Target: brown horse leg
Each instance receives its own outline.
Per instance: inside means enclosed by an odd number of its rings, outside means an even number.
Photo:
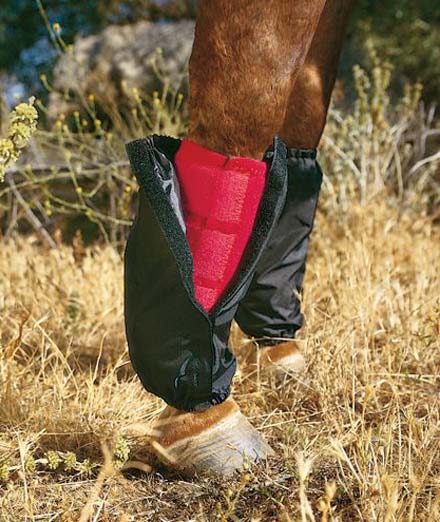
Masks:
[[[321,182],[321,172],[316,160],[316,147],[321,137],[334,84],[343,39],[353,0],[327,0],[324,10],[305,62],[293,86],[283,125],[280,131],[281,136],[289,147],[288,172],[289,181],[286,202],[277,226],[272,235],[267,254],[263,254],[252,284],[235,317],[241,328],[249,335],[259,340],[263,347],[256,354],[253,350],[247,356],[249,370],[255,369],[257,364],[270,371],[294,373],[301,370],[305,362],[294,339],[297,330],[302,326],[301,300],[298,296],[302,287],[309,244]]]
[[[341,50],[349,17],[355,0],[327,0],[305,62],[294,83],[291,91],[285,118],[280,134],[289,147],[306,148],[314,148],[318,145],[324,129],[329,105],[336,78]]]
[[[189,137],[203,146],[227,154],[260,159],[284,120],[289,94],[307,54],[326,0],[201,0],[196,25],[194,46],[189,65],[190,81],[190,124]]]
[[[292,83],[304,61],[326,0],[201,0],[197,22],[194,46],[190,62],[190,126],[189,137],[196,145],[184,141],[176,155],[176,169],[180,180],[185,180],[197,188],[211,178],[216,182],[223,175],[222,187],[229,192],[221,194],[229,201],[220,219],[225,222],[226,209],[233,205],[232,191],[233,167],[227,173],[213,172],[213,162],[219,170],[224,164],[218,165],[218,155],[213,156],[209,149],[231,155],[248,157],[239,161],[249,163],[249,158],[260,159],[282,124]],[[156,439],[169,457],[201,472],[211,471],[226,475],[243,466],[243,454],[250,460],[264,458],[271,451],[258,431],[247,421],[233,400],[229,399],[204,411],[187,413],[167,407],[155,425]],[[203,196],[206,206],[208,198],[213,198],[209,208],[219,208],[219,201],[216,192],[208,187]],[[190,188],[181,183],[183,207],[190,201]],[[194,265],[193,277],[196,282],[200,257],[192,249]],[[210,255],[215,261],[216,236],[209,239]],[[209,156],[197,178],[195,174],[203,157]],[[190,220],[187,229],[187,238],[195,237]],[[239,229],[243,226],[242,211],[240,216]],[[226,256],[224,248],[221,252],[222,262]],[[250,180],[245,185],[255,185],[255,181]],[[237,224],[233,217],[228,224]],[[198,235],[195,247],[201,243]],[[211,222],[204,216],[203,223]]]

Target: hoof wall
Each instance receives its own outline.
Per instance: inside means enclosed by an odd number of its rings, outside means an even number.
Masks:
[[[232,403],[234,407],[229,409],[224,415],[204,427],[201,431],[195,429],[193,434],[187,432],[183,438],[178,438],[170,444],[162,447],[169,462],[175,467],[191,474],[212,474],[224,477],[228,477],[238,470],[243,470],[248,464],[263,460],[273,455],[273,451],[258,430],[254,428],[238,408],[231,398],[226,403]],[[187,415],[187,421],[191,424],[191,416],[200,416],[204,414],[212,416],[211,411],[223,406],[218,405],[205,412],[182,414],[182,422]],[[174,429],[178,431],[178,423],[174,427],[172,422],[167,425],[167,431]],[[161,437],[159,436],[156,441],[161,445]]]

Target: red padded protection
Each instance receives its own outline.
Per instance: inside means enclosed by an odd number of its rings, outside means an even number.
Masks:
[[[229,157],[207,149],[189,140],[183,140],[175,158],[175,163],[180,185],[184,217],[187,229],[187,239],[193,256],[194,266],[194,282],[196,298],[206,311],[210,311],[230,283],[236,271],[253,229],[254,223],[266,182],[267,163],[249,158]]]

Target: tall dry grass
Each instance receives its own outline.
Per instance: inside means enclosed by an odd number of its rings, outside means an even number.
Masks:
[[[276,456],[264,469],[252,469],[225,484],[214,479],[188,480],[164,470],[148,454],[148,422],[161,406],[160,401],[145,392],[124,362],[128,360],[123,333],[121,260],[111,247],[60,246],[52,250],[38,244],[33,237],[5,241],[0,249],[1,343],[0,368],[0,520],[5,521],[148,521],[279,520],[312,521],[435,521],[440,519],[440,376],[440,303],[439,258],[440,232],[431,219],[409,211],[403,214],[385,201],[377,200],[366,205],[353,204],[342,221],[338,213],[319,215],[307,276],[304,306],[308,321],[302,335],[308,366],[303,376],[276,381],[262,375],[236,376],[234,394],[241,406],[274,447]],[[234,329],[233,344],[237,352],[247,341]],[[128,459],[134,470],[118,471]]]
[[[0,217],[3,233],[0,249],[0,521],[119,521],[237,521],[404,522],[440,520],[440,376],[440,307],[439,156],[434,113],[420,105],[420,86],[407,87],[400,100],[393,100],[389,91],[391,71],[372,54],[372,71],[355,70],[356,101],[350,113],[333,108],[320,156],[327,174],[305,286],[304,308],[308,323],[300,334],[309,365],[303,375],[278,381],[266,376],[237,374],[233,393],[243,410],[270,441],[277,455],[266,467],[250,469],[227,483],[212,479],[188,480],[161,467],[149,452],[148,425],[163,403],[143,390],[128,363],[122,313],[122,262],[118,249],[123,243],[130,220],[135,183],[129,172],[122,142],[153,131],[181,135],[187,125],[182,97],[168,92],[146,96],[126,86],[133,107],[128,119],[115,112],[111,130],[99,117],[99,102],[92,93],[77,93],[82,105],[70,114],[60,114],[50,129],[40,129],[31,147],[32,157],[7,175],[7,184],[0,187]],[[62,240],[62,220],[76,215],[92,223],[100,242],[87,248],[78,234],[69,247]],[[238,354],[247,341],[235,327],[231,343]],[[21,237],[16,230],[23,224],[36,233]],[[53,35],[64,50],[59,31]]]

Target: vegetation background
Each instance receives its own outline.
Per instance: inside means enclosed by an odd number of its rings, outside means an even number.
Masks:
[[[300,339],[309,362],[304,375],[277,380],[261,374],[236,374],[235,393],[240,406],[269,440],[278,455],[266,469],[252,469],[225,484],[212,479],[189,480],[162,467],[151,454],[148,423],[163,404],[142,390],[128,363],[122,314],[122,251],[136,203],[137,186],[130,173],[124,151],[125,141],[154,132],[184,136],[187,119],[185,85],[173,87],[161,67],[160,50],[151,65],[160,87],[146,92],[119,77],[116,96],[106,77],[93,77],[96,90],[80,83],[68,89],[57,89],[57,62],[74,54],[76,36],[98,34],[111,25],[131,26],[143,18],[164,25],[194,17],[195,1],[44,0],[2,0],[0,15],[0,168],[7,168],[5,180],[0,185],[0,511],[0,521],[258,521],[440,521],[440,229],[440,129],[436,109],[440,93],[440,4],[436,1],[359,0],[349,30],[334,100],[319,155],[326,174],[303,297],[307,322]],[[234,327],[231,345],[238,355],[250,342]],[[13,106],[33,95],[40,122],[35,133],[35,109],[23,105],[11,114]],[[48,109],[54,93],[67,104],[57,112]]]
[[[440,89],[438,69],[440,42],[440,8],[436,0],[423,0],[416,2],[408,0],[359,0],[353,15],[342,65],[342,73],[346,78],[353,63],[365,62],[365,41],[370,38],[374,41],[382,58],[391,62],[396,69],[396,83],[400,84],[407,79],[423,81],[425,99],[438,100]],[[73,0],[47,0],[44,4],[49,20],[59,22],[63,29],[63,37],[67,43],[71,43],[77,34],[88,35],[101,31],[110,24],[129,24],[142,19],[158,21],[163,19],[172,20],[196,17],[196,0],[133,0],[129,1],[113,0],[93,0],[78,3]],[[0,18],[0,71],[15,75],[35,92],[39,87],[38,76],[42,73],[50,74],[57,56],[34,1],[24,0],[3,0]]]

